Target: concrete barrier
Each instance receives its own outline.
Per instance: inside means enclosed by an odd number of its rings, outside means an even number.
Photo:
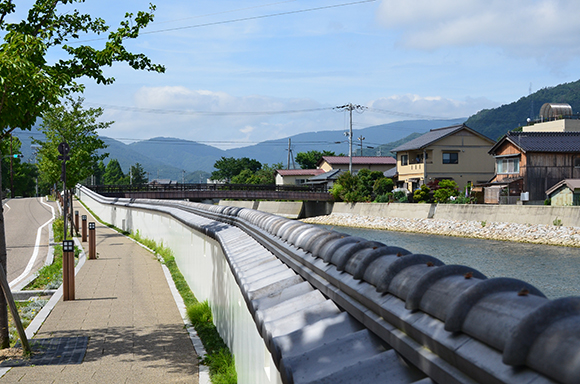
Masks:
[[[503,222],[525,224],[560,225],[567,226],[580,227],[580,207],[538,206],[514,205],[483,205],[461,204],[425,204],[403,203],[384,204],[380,203],[335,203],[331,214],[347,214],[376,217],[389,217],[425,219],[429,218],[459,221],[476,221]]]
[[[334,214],[349,214],[366,216],[407,218],[414,219],[414,218],[421,219],[430,217],[430,213],[433,209],[433,205],[429,204],[384,203],[335,203],[332,212]]]
[[[250,201],[228,200],[220,200],[218,204],[218,205],[223,206],[237,207],[242,208],[257,209],[259,201]]]
[[[303,202],[286,202],[264,201],[260,201],[258,204],[257,210],[268,213],[276,214],[276,215],[291,219],[297,219],[303,217],[301,216],[303,209]]]

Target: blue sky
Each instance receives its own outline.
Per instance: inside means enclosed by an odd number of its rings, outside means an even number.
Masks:
[[[238,147],[265,140],[286,137],[300,132],[347,129],[348,121],[345,114],[329,108],[350,103],[363,105],[374,109],[354,116],[356,129],[410,118],[433,117],[447,118],[466,117],[480,110],[512,102],[539,88],[579,80],[580,34],[580,3],[572,0],[417,0],[413,1],[381,0],[341,6],[354,0],[279,1],[273,0],[157,0],[155,21],[140,38],[127,44],[134,52],[142,52],[168,69],[165,74],[135,71],[118,63],[106,71],[117,79],[114,85],[104,86],[88,83],[84,96],[87,106],[102,106],[105,110],[104,119],[116,121],[103,135],[130,141],[162,136],[192,140],[224,148]],[[125,13],[147,9],[150,0],[88,0],[77,7],[116,25]],[[320,109],[314,112],[271,114],[235,114],[241,112],[271,112]],[[211,112],[218,114],[201,116],[198,112]],[[31,0],[18,0],[19,7]]]

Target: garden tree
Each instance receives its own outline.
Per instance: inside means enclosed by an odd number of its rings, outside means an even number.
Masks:
[[[212,172],[211,177],[212,180],[218,180],[231,181],[233,177],[240,174],[244,170],[248,170],[254,173],[262,167],[261,163],[254,159],[250,159],[246,157],[237,159],[232,157],[228,158],[222,156],[221,159],[216,161],[214,164],[215,171]]]
[[[103,19],[91,17],[76,10],[70,10],[70,4],[84,2],[84,0],[37,0],[30,6],[25,19],[12,23],[7,21],[17,9],[14,0],[0,0],[0,28],[4,42],[0,47],[0,140],[4,139],[15,129],[29,130],[38,118],[52,106],[58,104],[58,99],[74,91],[82,90],[83,86],[76,81],[81,78],[92,79],[102,84],[110,84],[115,80],[104,75],[102,67],[111,65],[115,62],[125,62],[134,69],[164,72],[164,66],[154,64],[145,54],[128,52],[124,44],[127,40],[137,38],[141,29],[147,26],[153,19],[154,6],[151,5],[149,12],[127,13],[117,29],[109,32],[107,37],[103,40],[101,49],[80,43],[73,46],[85,33],[103,34],[109,31],[109,27]],[[4,295],[0,295],[0,348],[5,348],[9,346],[7,311]],[[0,265],[6,270],[6,246],[3,215],[0,215]],[[54,59],[58,47],[63,48],[63,58]],[[45,59],[50,48],[52,58],[50,62]]]
[[[315,150],[312,150],[307,152],[299,152],[296,156],[295,161],[300,165],[302,169],[316,169],[317,164],[321,160],[323,156],[336,156],[333,151],[324,151],[320,152]]]
[[[136,163],[135,165],[131,166],[130,170],[132,179],[132,184],[135,185],[139,185],[146,184],[148,183],[147,174],[140,163]]]
[[[269,164],[264,164],[261,168],[254,172],[248,169],[245,169],[231,179],[231,182],[237,184],[275,184],[275,171],[283,167],[283,163],[277,163],[272,166],[267,165]]]
[[[430,202],[431,197],[430,196],[430,192],[431,192],[430,188],[426,185],[422,184],[420,188],[414,191],[413,196],[413,201],[417,203],[426,203]]]
[[[333,186],[330,192],[333,196],[335,200],[339,201],[352,202],[365,201],[364,196],[360,193],[359,182],[358,177],[354,175],[347,171],[339,176]]]
[[[357,172],[358,183],[358,187],[360,191],[360,194],[364,197],[364,201],[371,201],[373,193],[373,188],[376,181],[385,177],[383,173],[379,171],[371,171],[367,169],[362,169]]]
[[[373,185],[373,192],[376,196],[385,195],[388,193],[392,192],[392,191],[394,187],[394,183],[392,179],[390,178],[385,177],[381,177],[376,179]]]
[[[105,185],[121,185],[125,176],[119,163],[117,159],[113,159],[109,161],[106,167],[105,172],[103,176],[103,181]]]
[[[69,158],[66,163],[67,171],[67,182],[66,189],[70,190],[78,183],[93,174],[95,165],[107,157],[107,153],[98,154],[98,150],[106,148],[104,141],[99,138],[97,130],[108,128],[113,122],[97,122],[103,112],[101,108],[94,108],[84,109],[82,105],[83,99],[67,97],[63,103],[52,108],[44,113],[42,122],[39,129],[45,136],[45,140],[33,139],[33,143],[40,146],[37,153],[38,167],[44,178],[51,183],[56,183],[60,181],[62,171],[61,167],[62,161],[58,159],[58,145],[64,141],[70,146]]]
[[[456,182],[452,180],[448,180],[444,179],[444,180],[439,181],[438,185],[439,189],[434,192],[434,198],[435,202],[440,203],[444,203],[448,202],[451,196],[455,197],[459,195],[458,186]]]

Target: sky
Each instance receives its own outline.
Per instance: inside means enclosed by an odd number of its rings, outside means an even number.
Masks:
[[[351,103],[368,108],[353,114],[353,127],[360,128],[402,120],[468,117],[481,110],[513,102],[542,88],[578,80],[580,64],[580,2],[573,0],[383,0],[367,1],[345,0],[152,0],[156,5],[155,20],[138,39],[125,43],[131,51],[143,53],[167,68],[164,74],[134,70],[121,63],[106,69],[106,74],[116,78],[115,84],[105,86],[86,81],[85,107],[103,107],[103,120],[116,122],[101,134],[127,143],[161,136],[191,140],[225,149],[244,146],[305,132],[349,129],[348,113],[338,107]],[[75,6],[79,11],[102,17],[112,26],[117,26],[125,13],[148,9],[150,0],[88,0]],[[101,48],[105,41],[91,35],[80,37],[79,42]],[[18,0],[16,19],[33,0]],[[63,51],[51,51],[52,59],[63,57]]]

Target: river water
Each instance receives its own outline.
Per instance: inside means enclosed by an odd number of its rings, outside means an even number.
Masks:
[[[443,236],[402,232],[341,227],[321,226],[326,228],[380,242],[389,245],[402,247],[413,253],[427,254],[438,258],[446,264],[460,264],[472,267],[480,271],[489,278],[496,277],[512,277],[531,283],[551,299],[569,296],[580,296],[580,248],[563,247],[522,243]]]

